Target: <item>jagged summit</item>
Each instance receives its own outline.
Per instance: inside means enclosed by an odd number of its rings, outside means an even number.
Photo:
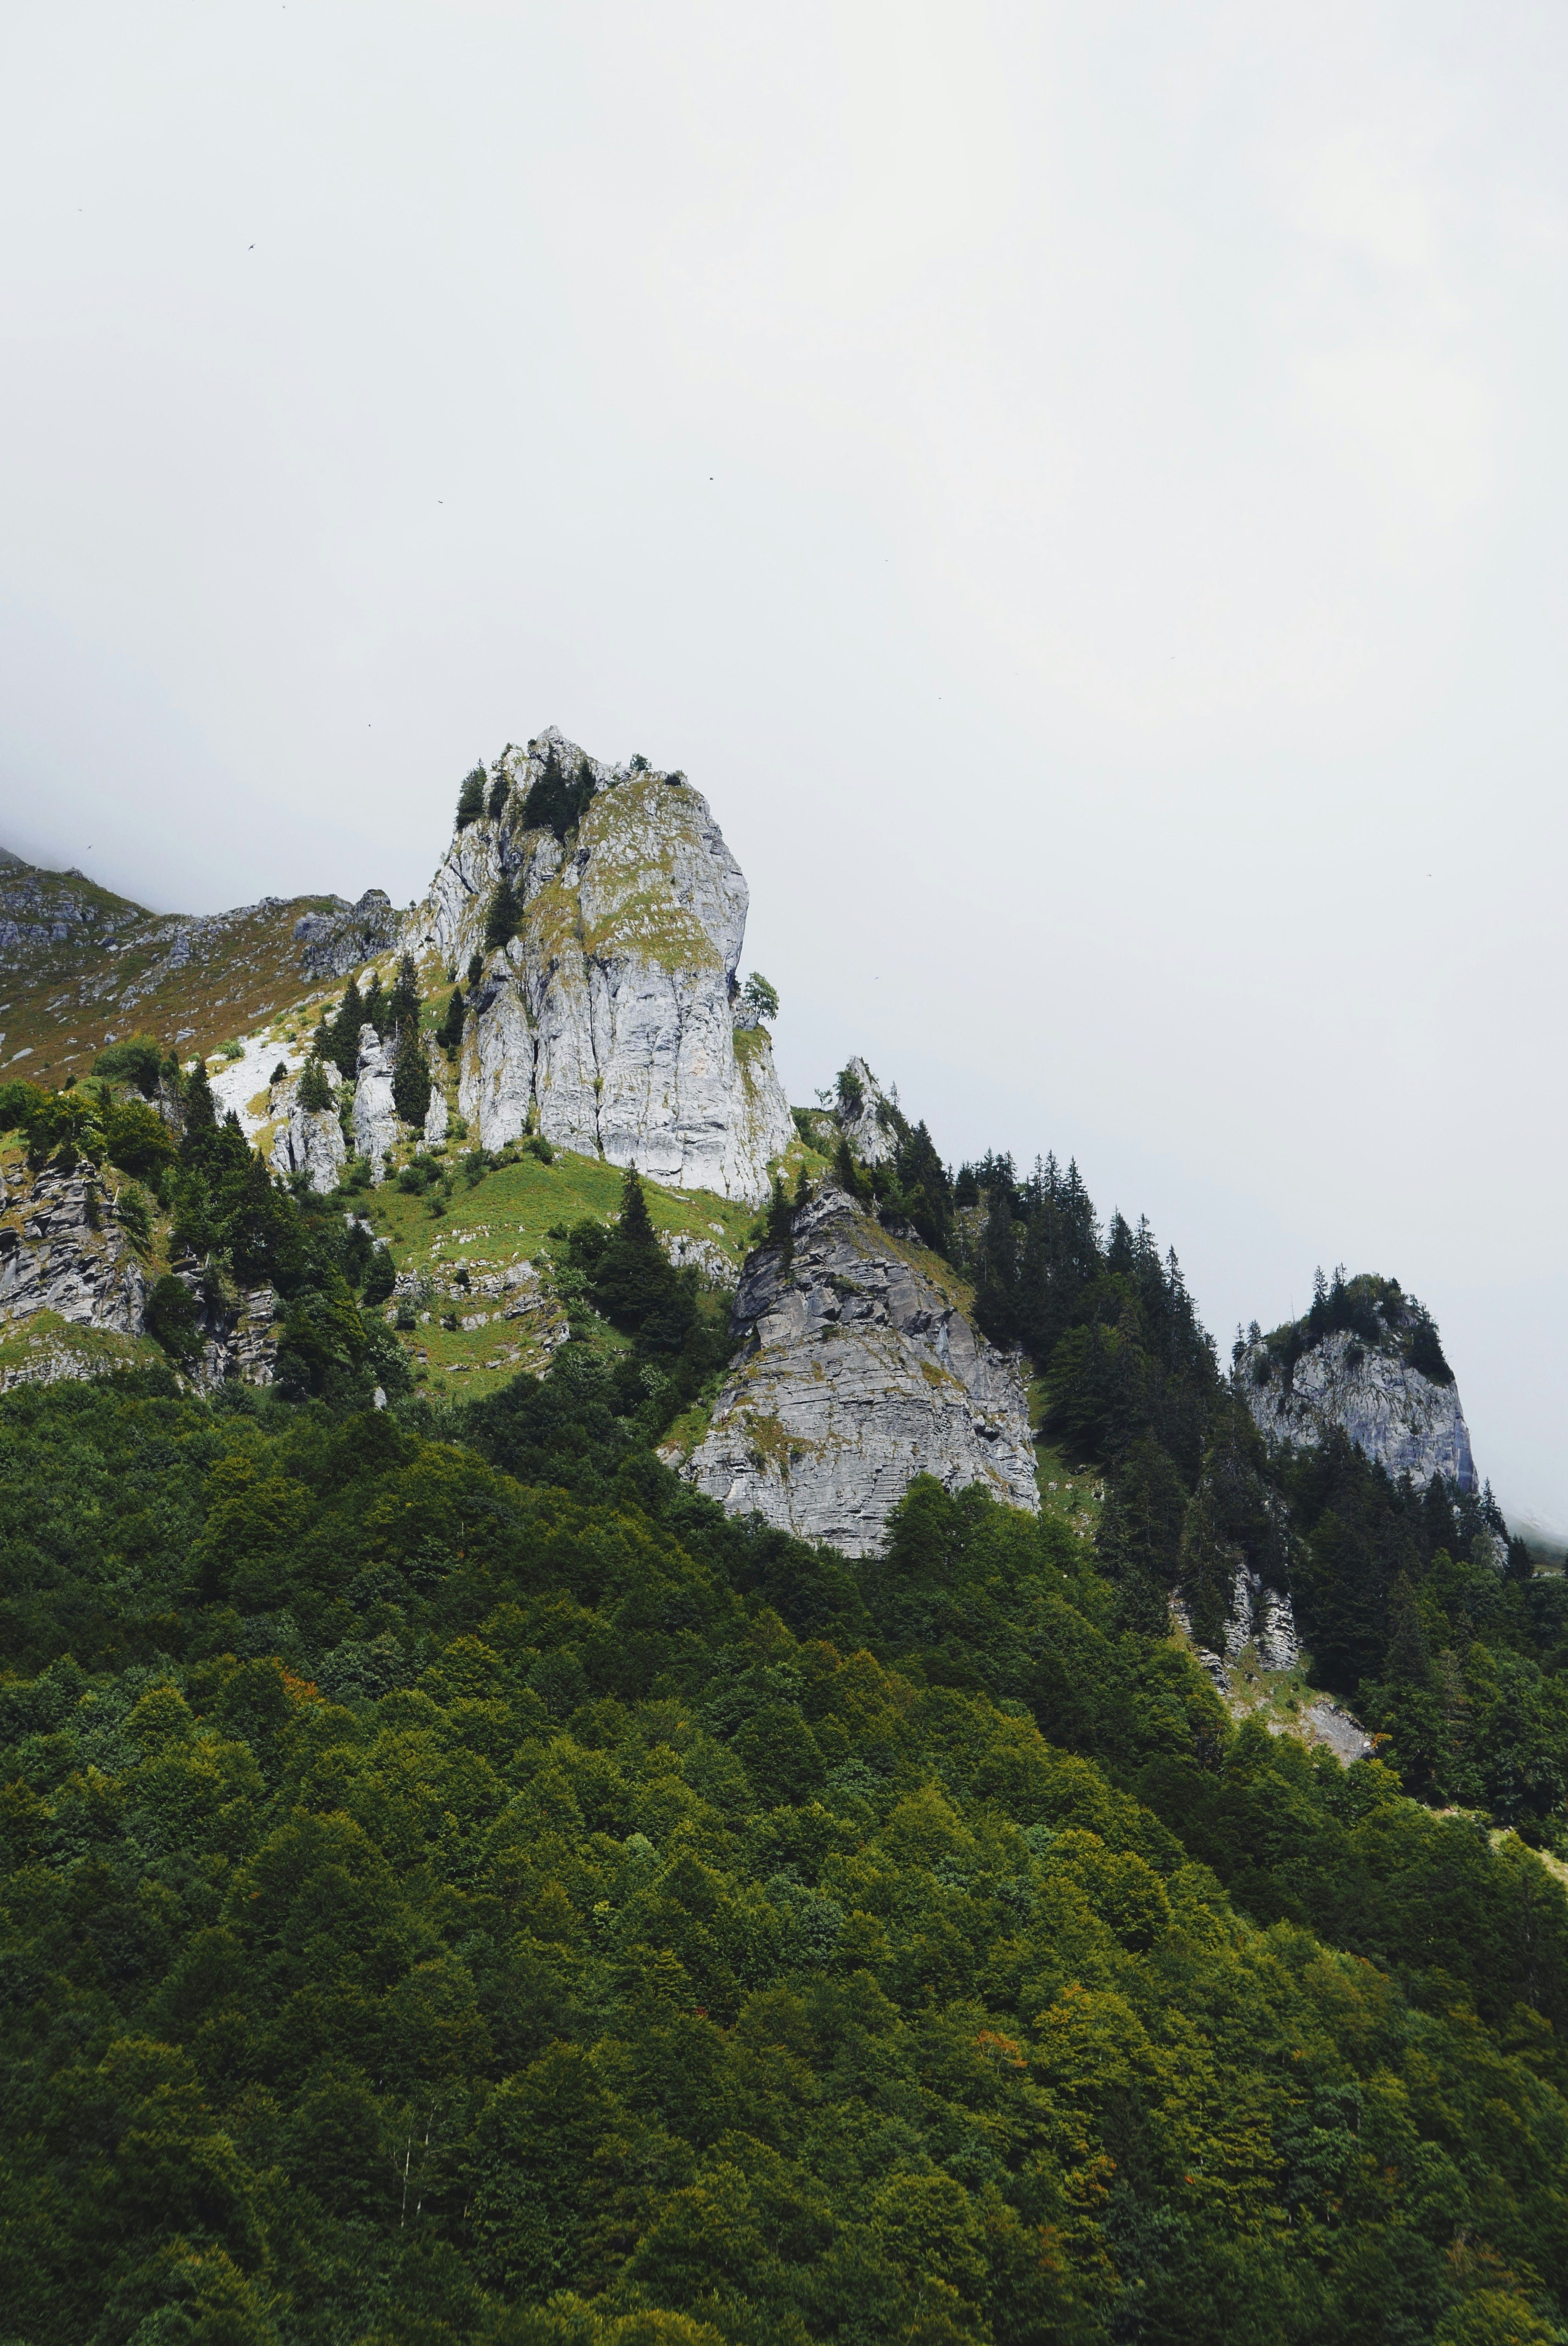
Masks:
[[[409,928],[417,950],[438,959],[467,989],[455,1106],[486,1148],[530,1131],[677,1187],[703,1187],[752,1200],[766,1195],[769,1165],[793,1135],[766,1029],[738,1009],[738,970],[748,906],[747,884],[703,798],[679,772],[659,771],[636,757],[626,766],[603,765],[552,728],[467,778],[452,844]]]
[[[1459,1392],[1429,1311],[1395,1281],[1367,1273],[1347,1280],[1341,1270],[1329,1283],[1322,1276],[1309,1312],[1266,1335],[1255,1325],[1233,1352],[1235,1383],[1267,1439],[1311,1447],[1337,1426],[1395,1478],[1406,1474],[1422,1489],[1438,1474],[1461,1492],[1474,1492],[1478,1481]]]

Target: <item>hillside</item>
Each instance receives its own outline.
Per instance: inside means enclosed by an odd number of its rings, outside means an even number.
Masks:
[[[70,875],[3,866],[11,969],[48,1038],[0,1073],[0,2043],[9,2123],[0,2158],[5,2321],[23,2346],[1547,2346],[1568,2339],[1568,1586],[1537,1571],[1451,1443],[1413,1470],[1410,1426],[1464,1424],[1436,1326],[1391,1280],[1334,1280],[1299,1327],[1243,1341],[1226,1376],[1173,1251],[1091,1199],[1075,1166],[988,1152],[953,1168],[861,1057],[839,1073],[830,1107],[784,1113],[771,1064],[772,986],[740,975],[746,882],[686,777],[595,760],[552,731],[467,776],[430,893],[405,916],[370,895],[164,922]]]

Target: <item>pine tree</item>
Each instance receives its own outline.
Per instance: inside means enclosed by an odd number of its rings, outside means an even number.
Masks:
[[[204,1064],[199,1061],[188,1082],[185,1105],[185,1128],[180,1146],[181,1159],[186,1163],[199,1162],[208,1154],[218,1129],[215,1102]]]
[[[300,1107],[312,1113],[319,1113],[331,1107],[331,1094],[321,1057],[314,1053],[306,1061],[300,1076],[297,1091],[297,1101]]]
[[[492,782],[486,810],[490,820],[494,821],[499,819],[504,809],[509,788],[509,781],[504,772],[498,772]]]
[[[351,1079],[357,1071],[360,1030],[365,1022],[365,1005],[358,989],[357,979],[351,977],[342,1001],[327,1031],[326,1044],[321,1055],[335,1065],[343,1078]]]
[[[363,1009],[364,1023],[370,1024],[383,1040],[390,1030],[390,1005],[384,993],[379,973],[372,972],[371,982],[364,997]]]
[[[677,1280],[652,1225],[642,1184],[634,1165],[624,1174],[621,1214],[604,1248],[592,1282],[591,1298],[596,1309],[618,1327],[635,1329],[668,1299]]]
[[[465,1007],[461,989],[454,987],[445,1015],[436,1032],[436,1040],[450,1058],[454,1056],[462,1044],[465,1016]]]
[[[491,899],[486,917],[485,945],[486,952],[493,952],[507,944],[516,933],[520,910],[509,877],[504,873]]]
[[[397,1031],[392,1083],[393,1103],[401,1121],[422,1131],[431,1101],[433,1085],[428,1062],[415,1018],[407,1017]]]
[[[393,985],[389,1000],[389,1026],[395,1033],[411,1017],[417,1021],[420,1003],[418,972],[412,954],[406,951],[400,954]]]
[[[485,773],[483,766],[475,766],[465,778],[461,787],[457,804],[455,826],[459,832],[482,818],[484,811]]]

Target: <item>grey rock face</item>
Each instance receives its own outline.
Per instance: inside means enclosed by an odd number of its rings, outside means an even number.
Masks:
[[[895,1098],[884,1090],[862,1056],[851,1057],[845,1072],[858,1080],[861,1100],[858,1111],[840,1110],[841,1128],[858,1157],[871,1167],[890,1160],[897,1154],[901,1119]]]
[[[889,1516],[916,1474],[932,1474],[951,1489],[978,1483],[1001,1502],[1036,1512],[1039,1503],[1022,1369],[977,1333],[942,1281],[945,1268],[911,1243],[892,1237],[843,1193],[832,1188],[795,1216],[794,1262],[786,1270],[778,1248],[764,1248],[748,1258],[737,1296],[731,1327],[741,1344],[706,1435],[681,1471],[733,1514],[757,1512],[783,1529],[862,1556],[881,1548]]]
[[[404,916],[395,912],[383,890],[371,888],[352,905],[335,898],[332,911],[306,914],[295,923],[293,933],[300,947],[300,965],[307,977],[328,978],[345,974],[399,944]]]
[[[308,1175],[311,1189],[323,1195],[337,1186],[348,1156],[339,1118],[331,1110],[309,1111],[295,1103],[276,1132],[270,1155],[271,1168],[286,1177],[300,1171]]]
[[[395,1148],[399,1135],[399,1125],[392,1096],[392,1053],[390,1046],[382,1042],[373,1025],[367,1023],[361,1027],[352,1117],[355,1151],[371,1161],[373,1183],[379,1185],[385,1178],[384,1161],[387,1152]]]
[[[146,1287],[143,1272],[107,1200],[85,1168],[67,1173],[46,1167],[29,1178],[25,1175],[10,1183],[3,1201],[7,1209],[0,1222],[0,1323],[15,1322],[44,1311],[66,1320],[134,1336],[142,1332]],[[97,1198],[97,1228],[90,1219],[89,1196]]]
[[[1246,1346],[1236,1365],[1235,1381],[1262,1433],[1270,1440],[1315,1447],[1331,1428],[1339,1426],[1362,1451],[1396,1478],[1407,1473],[1418,1487],[1425,1487],[1438,1473],[1467,1493],[1478,1485],[1470,1439],[1457,1385],[1438,1383],[1412,1367],[1395,1345],[1369,1344],[1342,1331],[1327,1334],[1285,1370],[1262,1342]]]
[[[701,796],[677,776],[599,765],[552,730],[524,751],[509,751],[493,771],[506,787],[503,811],[460,831],[416,919],[420,943],[450,967],[465,970],[474,952],[483,957],[461,1054],[457,1106],[481,1145],[494,1148],[533,1128],[560,1145],[638,1168],[660,1182],[759,1200],[767,1193],[769,1162],[788,1146],[793,1132],[765,1029],[735,1027],[732,1005],[748,904],[747,885]],[[526,798],[552,757],[564,773],[593,781],[593,793],[564,845],[550,830],[529,825]],[[518,931],[504,947],[485,951],[486,914],[503,879],[513,891]]]

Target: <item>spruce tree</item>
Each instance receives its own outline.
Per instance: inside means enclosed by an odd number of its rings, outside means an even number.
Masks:
[[[353,1078],[357,1069],[360,1032],[365,1021],[365,1004],[359,991],[356,978],[351,976],[340,1008],[331,1021],[322,1056],[330,1059],[345,1079]]]
[[[436,1032],[436,1041],[451,1058],[461,1046],[464,1028],[465,1008],[461,989],[454,987],[445,1014]]]
[[[199,1161],[209,1149],[218,1129],[215,1102],[204,1064],[199,1061],[188,1081],[185,1106],[185,1128],[180,1146],[181,1159],[188,1164]]]
[[[487,814],[492,821],[498,820],[504,809],[509,788],[508,779],[504,773],[498,773],[492,782],[487,805]]]
[[[418,1019],[420,997],[417,968],[411,952],[404,951],[400,954],[393,985],[389,1000],[389,1024],[392,1031],[399,1031],[408,1018]]]
[[[516,933],[519,916],[519,908],[509,877],[504,873],[491,899],[486,919],[485,947],[487,952],[493,952],[507,944]]]
[[[297,1092],[297,1102],[301,1108],[312,1113],[321,1113],[331,1107],[331,1094],[321,1057],[313,1053],[306,1061],[300,1076]]]
[[[483,766],[475,766],[465,778],[461,787],[457,804],[455,824],[456,830],[460,832],[484,816],[485,776]]]
[[[621,1214],[605,1246],[591,1285],[591,1299],[596,1309],[616,1326],[637,1329],[651,1312],[668,1300],[677,1279],[654,1230],[641,1182],[634,1165],[624,1174]]]
[[[363,1009],[364,1023],[370,1024],[383,1040],[390,1029],[390,1005],[383,991],[379,973],[373,973],[364,997]]]
[[[392,1086],[393,1103],[401,1121],[422,1131],[433,1089],[427,1059],[415,1018],[410,1017],[397,1029]]]

